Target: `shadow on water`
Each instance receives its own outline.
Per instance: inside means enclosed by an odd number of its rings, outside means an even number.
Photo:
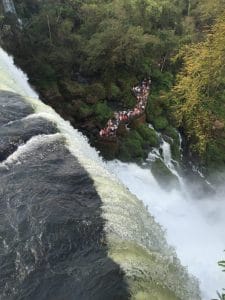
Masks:
[[[101,300],[110,299],[121,300],[130,298],[129,289],[120,266],[108,257],[108,248],[104,229],[106,220],[102,218],[102,201],[95,189],[93,181],[74,156],[65,148],[63,140],[57,136],[53,139],[47,136],[43,129],[46,125],[42,119],[38,125],[46,136],[39,137],[35,147],[30,147],[28,142],[23,153],[19,155],[12,161],[8,161],[0,166],[0,300],[7,300],[90,300]],[[16,94],[14,99],[15,103],[13,108],[13,93],[0,93],[0,99],[1,107],[5,96],[6,103],[10,98],[7,115],[12,116],[9,110],[16,108],[18,113],[4,121],[0,118],[1,125],[10,121],[17,121],[31,112],[23,102],[19,105],[21,99]],[[0,126],[0,136],[5,129]],[[26,113],[22,114],[23,108],[28,109]],[[20,133],[22,128],[18,127]]]

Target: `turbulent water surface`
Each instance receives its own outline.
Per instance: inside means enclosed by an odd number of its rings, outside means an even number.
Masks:
[[[63,120],[49,107],[40,102],[37,95],[29,86],[25,75],[13,65],[13,60],[0,48],[0,219],[0,300],[34,300],[74,300],[111,299],[194,300],[200,299],[198,284],[181,265],[174,250],[168,245],[161,227],[149,213],[141,201],[131,194],[105,167],[95,150],[91,148],[84,137]],[[157,199],[149,195],[148,203],[154,208]],[[144,181],[148,182],[147,176]]]

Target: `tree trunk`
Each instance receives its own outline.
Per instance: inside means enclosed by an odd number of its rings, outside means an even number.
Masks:
[[[50,24],[49,17],[47,14],[47,21],[49,33],[49,38],[52,45],[52,37]]]

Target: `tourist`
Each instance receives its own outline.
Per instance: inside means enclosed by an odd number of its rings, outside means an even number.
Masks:
[[[133,92],[136,97],[137,101],[136,105],[133,110],[115,112],[113,118],[108,120],[106,128],[101,129],[99,133],[100,137],[103,137],[116,136],[116,132],[120,123],[122,122],[125,123],[126,129],[130,129],[127,127],[129,123],[133,116],[134,117],[140,115],[145,110],[149,93],[150,88],[151,80],[150,78],[143,80],[140,85],[139,85],[135,87],[131,87]]]

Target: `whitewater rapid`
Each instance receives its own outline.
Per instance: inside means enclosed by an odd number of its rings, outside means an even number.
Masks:
[[[177,254],[183,265],[187,266],[189,272],[196,276],[199,280],[202,293],[202,299],[209,300],[218,298],[216,291],[221,292],[225,285],[225,276],[216,263],[224,258],[225,240],[225,199],[222,191],[217,195],[205,197],[204,199],[194,199],[189,191],[187,186],[183,186],[181,191],[174,189],[169,192],[161,189],[151,172],[150,169],[142,168],[134,164],[128,164],[117,161],[108,162],[108,169],[117,176],[129,189],[134,194],[145,204],[156,219],[165,229],[168,242],[175,247]]]

